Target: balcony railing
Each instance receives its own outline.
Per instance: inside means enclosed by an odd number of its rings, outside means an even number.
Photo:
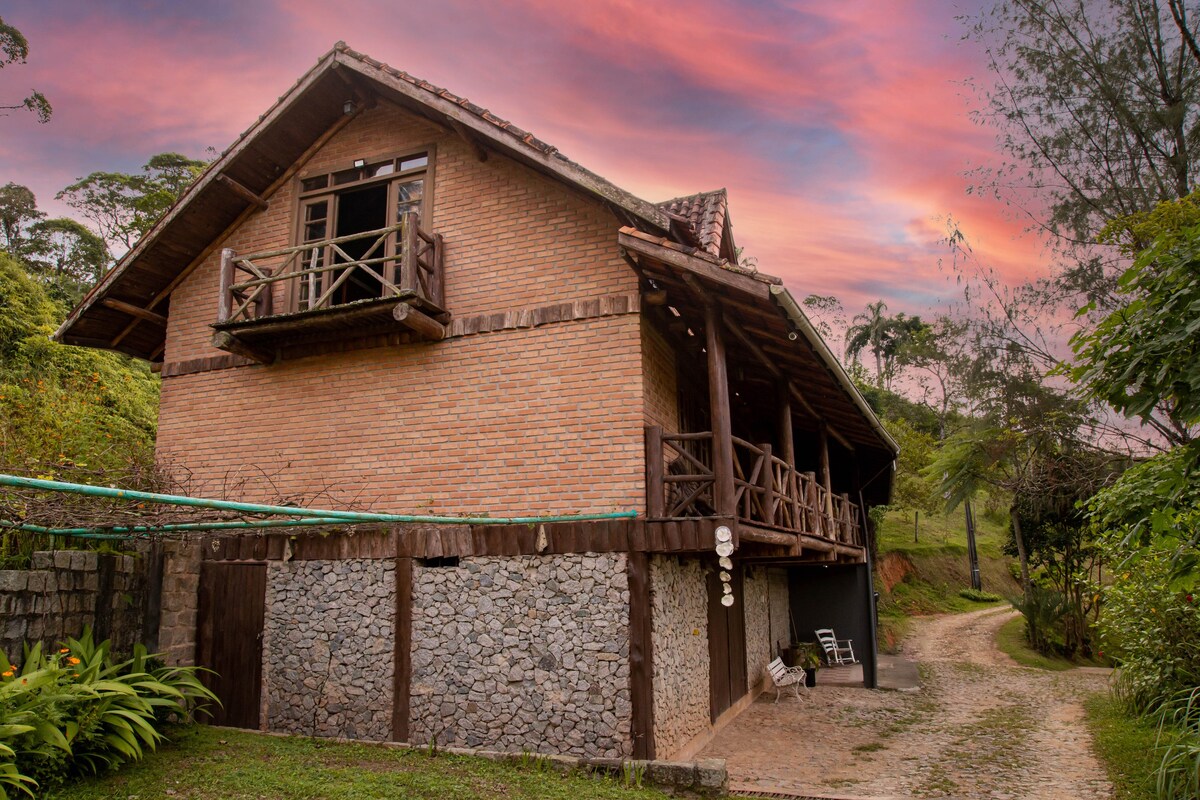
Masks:
[[[331,309],[351,302],[374,299],[414,299],[437,312],[443,308],[442,236],[422,231],[415,213],[408,213],[397,224],[384,228],[270,251],[240,255],[231,250],[223,251],[218,324],[246,322],[281,314]],[[285,308],[275,309],[274,286],[284,285]]]
[[[756,444],[732,436],[735,514],[745,521],[852,545],[863,546],[858,506],[845,494],[829,494],[813,472],[801,472],[773,454],[769,444]],[[702,517],[717,515],[714,497],[715,479],[712,463],[712,432],[669,433],[649,426],[647,454],[660,463],[648,464],[648,507],[652,516],[661,508],[661,517]]]

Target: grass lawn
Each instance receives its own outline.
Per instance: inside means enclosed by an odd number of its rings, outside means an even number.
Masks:
[[[1010,656],[1018,663],[1024,666],[1053,671],[1064,671],[1080,665],[1061,657],[1044,655],[1030,648],[1025,637],[1025,619],[1019,616],[1004,624],[997,632],[996,641],[998,649]]]
[[[1117,701],[1110,694],[1097,694],[1087,702],[1087,720],[1093,735],[1097,754],[1104,763],[1110,780],[1114,786],[1114,800],[1152,800],[1156,797],[1154,771],[1162,757],[1155,751],[1156,729],[1153,723],[1143,719],[1129,717]]]
[[[666,795],[657,791],[623,786],[619,781],[576,773],[563,776],[533,755],[524,763],[501,763],[481,758],[449,755],[366,744],[346,744],[296,737],[280,737],[202,726],[170,732],[173,743],[164,745],[141,762],[124,766],[119,772],[96,779],[89,779],[44,795],[53,800],[118,800],[164,798],[200,800],[235,798],[262,800],[341,798],[357,800],[415,798],[529,798],[533,800],[583,800],[587,798],[611,798],[615,800],[662,800]]]

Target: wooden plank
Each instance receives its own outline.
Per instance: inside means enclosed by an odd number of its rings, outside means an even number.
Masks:
[[[683,537],[680,528],[680,524],[675,521],[670,521],[660,526],[664,531],[664,545],[662,549],[668,551],[678,551],[683,549]]]
[[[232,334],[222,331],[212,333],[211,343],[214,347],[254,361],[263,365],[269,365],[274,363],[276,356],[274,352],[249,345],[242,341]]]
[[[633,740],[633,755],[634,759],[651,760],[655,758],[653,701],[653,669],[652,614],[649,558],[645,552],[631,552],[626,560],[629,592],[630,677],[630,695],[632,711],[631,732]]]
[[[394,670],[392,727],[392,741],[407,742],[409,737],[410,700],[411,682],[412,594],[413,563],[411,559],[399,557],[395,559],[395,601],[393,662]]]

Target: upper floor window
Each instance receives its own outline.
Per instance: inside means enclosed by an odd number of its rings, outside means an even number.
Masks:
[[[400,282],[401,256],[408,233],[407,225],[419,225],[425,214],[429,158],[425,152],[359,165],[348,169],[302,178],[300,185],[298,245],[310,245],[301,275],[290,298],[291,310],[300,311],[389,296]],[[324,269],[339,264],[349,265],[343,269]]]

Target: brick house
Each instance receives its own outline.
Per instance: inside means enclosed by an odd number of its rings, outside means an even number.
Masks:
[[[268,502],[338,491],[376,510],[449,515],[562,515],[637,510],[637,518],[522,525],[405,525],[167,542],[158,643],[172,658],[214,667],[224,723],[314,734],[611,756],[686,756],[753,697],[778,646],[830,623],[855,639],[873,682],[872,605],[864,508],[888,500],[895,446],[780,281],[739,265],[724,190],[654,204],[635,198],[489,111],[338,44],[224,153],[67,319],[56,336],[65,343],[112,349],[152,361],[162,370],[159,458],[185,468],[199,491],[213,494],[237,482],[239,498]],[[726,538],[734,553],[722,564],[714,550]]]

